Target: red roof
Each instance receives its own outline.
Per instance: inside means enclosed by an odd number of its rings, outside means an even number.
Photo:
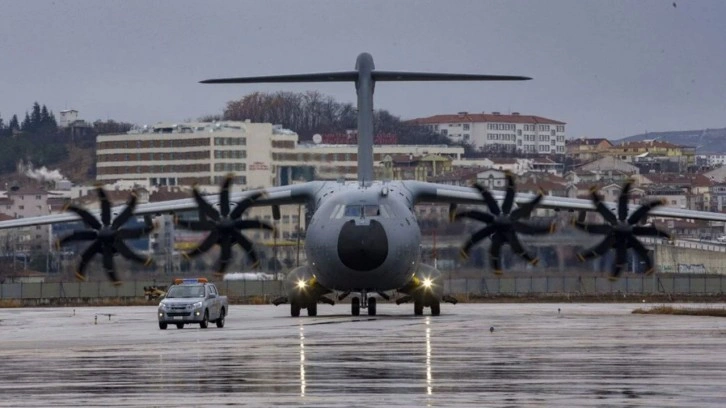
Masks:
[[[422,124],[457,123],[487,122],[502,123],[544,124],[564,125],[566,123],[538,116],[530,115],[517,115],[487,114],[483,113],[473,114],[466,113],[464,114],[446,114],[408,120],[407,123]]]

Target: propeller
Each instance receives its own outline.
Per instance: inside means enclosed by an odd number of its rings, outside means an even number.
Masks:
[[[646,264],[646,274],[653,274],[654,266],[646,248],[638,238],[640,236],[650,236],[671,239],[670,234],[651,225],[638,225],[641,221],[645,220],[649,212],[654,208],[665,204],[664,200],[654,200],[642,205],[628,217],[628,206],[629,196],[633,181],[629,179],[623,187],[618,200],[617,215],[606,207],[595,186],[590,189],[590,195],[598,213],[603,217],[606,223],[602,224],[585,223],[585,213],[580,213],[579,219],[573,219],[574,226],[586,232],[605,235],[604,239],[596,245],[577,254],[578,258],[582,261],[602,256],[610,250],[614,248],[616,253],[615,264],[611,276],[614,279],[618,277],[622,269],[627,263],[627,249],[632,248],[635,252]]]
[[[543,198],[543,194],[541,191],[530,201],[512,210],[515,196],[515,184],[514,175],[510,172],[505,172],[507,183],[504,201],[500,207],[491,193],[482,185],[476,183],[472,186],[479,191],[490,212],[474,210],[463,211],[454,213],[454,218],[469,218],[479,221],[488,225],[472,235],[459,252],[463,258],[468,258],[468,254],[471,248],[485,238],[491,237],[491,243],[489,251],[490,257],[490,264],[495,274],[501,274],[500,252],[504,244],[510,245],[514,253],[536,266],[539,260],[524,247],[518,237],[517,233],[532,235],[553,233],[555,229],[554,221],[548,225],[534,225],[523,222],[522,219],[528,218],[532,212]]]
[[[238,202],[236,206],[230,211],[229,189],[233,179],[233,175],[228,175],[221,186],[219,197],[219,211],[206,201],[195,186],[193,190],[193,195],[199,209],[199,221],[176,220],[180,227],[195,231],[209,231],[208,235],[197,247],[183,255],[188,258],[196,257],[208,251],[217,243],[221,249],[220,257],[217,264],[216,274],[224,274],[232,256],[231,249],[235,244],[239,244],[246,252],[253,264],[253,268],[259,264],[259,260],[253,248],[252,242],[239,231],[249,229],[263,229],[274,231],[274,227],[267,223],[256,220],[240,219],[243,214],[255,201],[264,196],[264,192],[255,192]]]
[[[104,269],[112,282],[116,285],[121,283],[115,271],[113,258],[116,253],[128,259],[149,266],[153,260],[149,257],[144,257],[131,250],[124,241],[128,239],[137,239],[147,235],[153,230],[154,226],[149,216],[144,217],[144,226],[127,228],[121,227],[132,217],[137,201],[137,195],[133,191],[124,209],[115,219],[111,220],[111,204],[103,187],[97,187],[96,191],[100,201],[101,215],[99,220],[84,208],[73,205],[68,205],[65,210],[76,213],[82,220],[87,228],[82,230],[77,230],[55,242],[58,248],[73,241],[93,241],[81,255],[81,261],[75,274],[78,280],[86,281],[85,269],[92,258],[97,254],[101,254]]]

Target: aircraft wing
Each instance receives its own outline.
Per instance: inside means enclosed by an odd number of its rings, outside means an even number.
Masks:
[[[324,186],[324,182],[314,181],[304,183],[263,189],[265,195],[254,202],[253,206],[265,206],[295,204],[304,204],[310,202],[318,190]],[[134,214],[138,216],[145,215],[153,215],[193,210],[198,209],[195,200],[191,198],[140,204],[135,207]],[[81,220],[75,213],[66,213],[43,216],[22,218],[5,221],[0,221],[0,229],[17,228],[30,226],[79,221]],[[230,194],[230,201],[235,203],[260,190],[248,191]],[[215,207],[218,206],[219,196],[218,194],[204,196],[205,200]],[[115,217],[124,209],[126,205],[112,206],[112,213]],[[98,218],[100,212],[98,210],[89,212]]]
[[[414,181],[403,181],[404,186],[412,193],[412,200],[414,204],[422,202],[468,204],[483,204],[482,196],[475,188]],[[726,214],[713,212],[682,209],[665,206],[655,208],[649,212],[649,216],[656,216],[669,218],[692,219],[711,221],[721,221],[726,222]],[[545,196],[537,207],[544,208],[573,211],[595,211],[595,206],[591,200],[585,199]],[[533,194],[517,193],[515,198],[516,205],[521,205],[532,200],[536,196]],[[492,195],[499,201],[503,200],[505,191],[491,190]],[[617,203],[611,202],[605,202],[606,206],[614,212],[617,208]],[[634,211],[640,206],[636,205],[629,205],[629,214]]]

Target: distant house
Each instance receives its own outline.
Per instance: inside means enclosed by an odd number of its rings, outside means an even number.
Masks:
[[[639,168],[626,162],[610,156],[607,156],[575,167],[575,171],[587,171],[598,172],[602,174],[606,174],[610,171],[616,171],[631,174],[639,174]]]
[[[684,166],[695,165],[695,147],[683,146],[657,140],[648,140],[650,141],[626,142],[612,147],[607,151],[609,155],[627,162],[634,162],[641,158],[650,158],[655,157],[666,158],[673,161],[682,162]]]
[[[466,159],[453,160],[452,165],[456,167],[483,167],[506,171],[507,170],[515,174],[523,174],[523,173],[531,170],[532,164],[532,160],[523,158],[490,158],[474,159],[466,158]]]
[[[573,158],[579,162],[588,162],[600,158],[610,148],[614,146],[608,139],[602,138],[580,138],[566,141],[566,146],[567,156]]]

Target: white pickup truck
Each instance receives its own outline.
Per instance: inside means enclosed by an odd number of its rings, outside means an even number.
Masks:
[[[215,322],[218,328],[224,327],[226,315],[228,311],[228,301],[226,296],[220,296],[214,283],[210,283],[204,278],[196,279],[176,279],[158,306],[158,316],[159,328],[163,330],[167,329],[168,324],[175,324],[179,330],[186,324],[198,323],[203,330],[208,327],[209,322]]]

